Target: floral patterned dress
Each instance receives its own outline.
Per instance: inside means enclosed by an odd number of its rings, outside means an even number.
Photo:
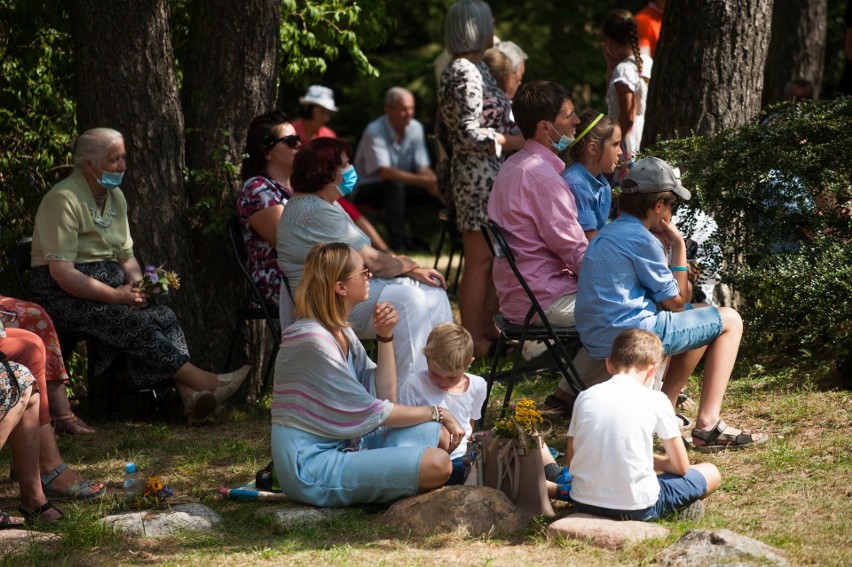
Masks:
[[[40,305],[23,300],[0,295],[0,306],[2,310],[15,313],[16,317],[3,317],[3,322],[7,328],[20,328],[36,334],[44,342],[46,353],[46,380],[60,380],[68,384],[68,375],[63,360],[60,345],[52,319]]]
[[[277,263],[277,250],[261,237],[249,224],[249,219],[254,213],[273,206],[286,204],[292,195],[292,191],[276,180],[265,176],[257,176],[249,179],[242,185],[237,202],[237,217],[243,229],[243,236],[249,257],[250,273],[268,303],[276,306],[279,302],[279,294],[282,275]]]
[[[515,127],[510,117],[511,105],[509,100],[500,88],[484,63],[475,64],[464,58],[455,58],[442,74],[438,91],[438,100],[442,119],[446,127],[452,153],[451,158],[450,174],[458,227],[461,232],[474,232],[479,230],[480,219],[487,217],[487,203],[493,182],[503,160],[501,147],[496,138],[497,133],[510,133]]]

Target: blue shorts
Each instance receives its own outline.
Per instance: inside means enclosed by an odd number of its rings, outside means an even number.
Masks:
[[[605,508],[574,502],[574,506],[578,511],[594,515],[608,517],[621,520],[652,521],[668,516],[702,498],[707,493],[707,483],[703,475],[696,469],[691,468],[682,476],[666,473],[657,476],[660,490],[657,502],[652,507],[636,510],[620,510]]]
[[[418,493],[420,463],[426,448],[438,446],[441,425],[435,421],[404,428],[380,428],[363,437],[359,451],[347,440],[330,439],[290,427],[273,424],[271,444],[275,471],[282,490],[290,499],[318,506],[347,506],[370,503],[387,503]]]
[[[687,304],[684,311],[679,312],[663,311],[657,313],[657,319],[653,330],[660,338],[663,344],[665,356],[678,354],[708,345],[716,339],[722,332],[722,321],[718,309],[714,306],[693,308],[691,304]]]

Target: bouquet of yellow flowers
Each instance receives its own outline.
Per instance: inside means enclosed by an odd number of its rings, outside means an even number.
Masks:
[[[162,266],[158,267],[151,265],[145,267],[142,279],[138,284],[139,290],[147,294],[166,295],[172,290],[178,290],[180,286],[180,279],[176,273],[162,269]]]
[[[494,435],[498,437],[511,438],[518,438],[525,446],[530,437],[541,435],[544,421],[535,401],[527,398],[521,398],[517,403],[510,404],[508,414],[498,419],[493,428]]]

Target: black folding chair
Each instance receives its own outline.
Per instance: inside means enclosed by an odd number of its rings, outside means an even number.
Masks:
[[[456,295],[463,265],[463,248],[461,244],[461,235],[457,228],[455,211],[453,203],[453,194],[449,172],[450,165],[449,156],[449,148],[441,138],[434,134],[428,134],[427,138],[433,157],[433,161],[438,179],[439,189],[447,206],[439,211],[438,217],[442,224],[442,229],[440,234],[433,268],[437,269],[446,243],[448,247],[448,260],[444,276],[448,284],[448,295],[452,298]],[[455,276],[451,279],[451,273],[456,252],[458,252],[458,265]]]
[[[31,300],[28,286],[25,280],[25,274],[31,269],[31,261],[32,237],[25,237],[16,244],[13,254],[13,263],[15,270],[15,275],[21,291],[21,299],[29,301]]]
[[[481,422],[484,426],[486,409],[497,371],[498,362],[508,340],[518,341],[514,357],[513,366],[508,378],[507,389],[500,415],[504,415],[510,400],[515,384],[523,346],[527,340],[540,341],[544,343],[562,375],[564,376],[574,391],[578,393],[585,388],[566,348],[565,343],[579,342],[579,334],[574,325],[554,325],[550,323],[538,301],[518,268],[513,254],[499,226],[491,220],[481,223],[481,230],[488,246],[497,261],[506,261],[527,295],[531,303],[522,325],[511,323],[499,314],[494,317],[494,322],[500,332],[492,365],[488,380],[486,399],[483,405]],[[537,315],[540,322],[533,324],[533,319]]]
[[[227,222],[228,237],[233,257],[237,267],[249,286],[239,318],[237,331],[249,320],[264,320],[272,339],[273,345],[263,377],[261,389],[257,397],[258,401],[262,398],[270,383],[281,340],[281,331],[278,319],[278,313],[274,306],[269,306],[247,268],[248,259],[242,235],[242,228],[235,216]],[[235,332],[230,347],[226,367],[230,367],[238,345],[240,332]]]

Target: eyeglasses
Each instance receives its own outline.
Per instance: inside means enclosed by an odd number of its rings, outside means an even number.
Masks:
[[[5,309],[7,308],[0,307],[0,317],[11,323],[15,322],[17,320],[18,314],[16,311],[12,311]]]
[[[370,272],[369,268],[365,267],[364,269],[345,277],[342,281],[345,281],[349,279],[357,276],[361,276],[365,279],[369,279],[371,275]]]
[[[289,135],[273,140],[269,147],[271,147],[278,143],[284,142],[289,148],[294,149],[301,143],[300,135]]]

